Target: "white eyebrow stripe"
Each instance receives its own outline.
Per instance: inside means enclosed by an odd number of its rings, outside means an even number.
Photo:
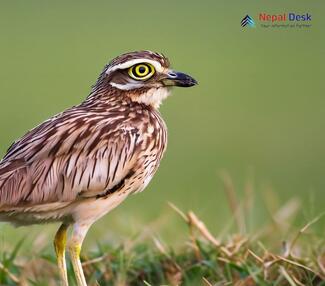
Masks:
[[[148,63],[154,66],[157,72],[163,72],[163,68],[159,62],[144,58],[140,58],[136,59],[130,60],[129,61],[110,67],[104,72],[107,74],[108,74],[116,70],[121,69],[125,69],[130,67],[136,64],[143,63]]]

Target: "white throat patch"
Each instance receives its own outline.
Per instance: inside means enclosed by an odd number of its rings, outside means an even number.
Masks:
[[[147,105],[153,106],[153,107],[158,109],[164,99],[168,97],[170,95],[170,91],[168,88],[164,87],[160,87],[158,88],[152,88],[147,91],[148,92],[143,93],[139,96],[131,96],[132,100],[136,101],[140,103],[143,103]]]

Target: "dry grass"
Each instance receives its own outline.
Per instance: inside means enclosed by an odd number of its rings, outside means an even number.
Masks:
[[[139,285],[203,285],[210,286],[233,285],[237,286],[270,285],[278,286],[325,285],[325,250],[324,239],[316,237],[311,230],[313,225],[323,219],[323,213],[308,222],[296,231],[292,231],[290,223],[299,210],[300,206],[298,199],[292,199],[277,209],[270,207],[271,222],[253,233],[247,233],[245,217],[254,209],[254,191],[251,183],[246,184],[244,199],[239,201],[229,175],[223,172],[222,176],[229,205],[237,231],[232,234],[225,230],[228,234],[225,239],[217,239],[193,211],[184,212],[171,203],[169,205],[188,227],[188,238],[182,247],[176,251],[168,247],[156,237],[139,235],[140,239],[114,248],[108,244],[98,245],[97,250],[83,257],[83,266],[90,285],[112,285],[116,286]],[[0,268],[0,285],[58,285],[58,280],[55,259],[53,252],[40,253],[40,258],[31,260],[17,255],[20,244],[10,252],[2,253]],[[289,232],[288,241],[280,241],[279,232]],[[75,284],[71,265],[67,265],[71,285]]]

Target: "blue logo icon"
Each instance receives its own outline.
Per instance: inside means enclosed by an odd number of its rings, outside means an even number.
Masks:
[[[242,27],[246,27],[247,26],[252,28],[255,27],[255,23],[253,19],[253,18],[248,15],[246,15],[241,21],[241,25]]]

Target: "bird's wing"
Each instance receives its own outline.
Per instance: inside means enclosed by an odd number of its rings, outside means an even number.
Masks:
[[[83,111],[72,109],[45,122],[28,133],[10,147],[5,157],[0,163],[0,206],[37,205],[52,202],[73,202],[78,196],[96,196],[119,185],[125,178],[129,176],[138,160],[137,155],[142,143],[141,135],[136,127],[126,126],[125,120],[119,121],[114,116],[110,118],[87,114]]]

